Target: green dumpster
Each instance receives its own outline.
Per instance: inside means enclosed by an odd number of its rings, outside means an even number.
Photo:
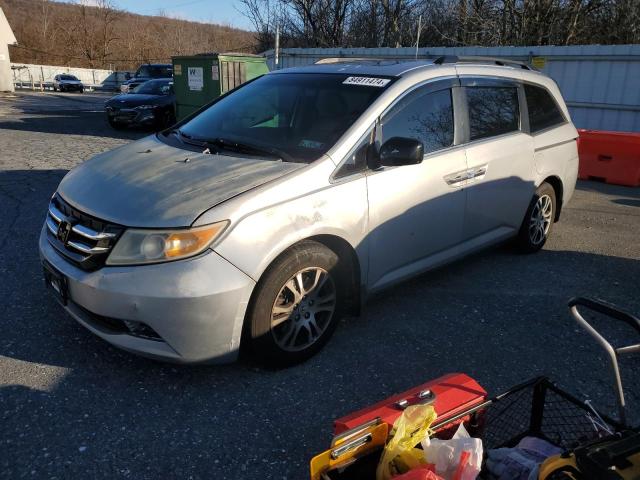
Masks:
[[[268,72],[268,69],[265,58],[257,55],[230,53],[212,53],[189,56],[172,56],[174,88],[176,99],[176,116],[179,121],[222,94],[238,86],[246,81],[257,77]]]

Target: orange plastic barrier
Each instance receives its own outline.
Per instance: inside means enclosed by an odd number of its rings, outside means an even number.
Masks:
[[[579,130],[578,148],[579,154],[579,179],[603,180],[607,183],[628,186],[640,186],[640,133],[625,133],[591,130]]]

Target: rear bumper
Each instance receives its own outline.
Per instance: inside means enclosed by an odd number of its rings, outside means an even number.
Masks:
[[[235,360],[238,353],[245,312],[255,282],[216,253],[211,252],[186,260],[146,266],[120,267],[106,267],[93,272],[86,272],[71,264],[57,253],[49,243],[44,228],[39,240],[40,256],[67,278],[69,300],[64,309],[76,320],[95,334],[119,348],[152,358],[179,363],[223,363]],[[126,327],[133,322],[148,327],[158,336],[141,335]]]

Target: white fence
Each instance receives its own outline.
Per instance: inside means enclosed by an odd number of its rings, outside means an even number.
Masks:
[[[110,70],[41,65],[13,63],[11,64],[14,86],[21,88],[32,88],[32,85],[39,89],[41,85],[45,88],[50,88],[56,74],[70,74],[76,76],[86,86],[97,89],[112,90],[117,90],[119,86],[125,79],[126,72],[122,71],[115,72]]]
[[[586,45],[581,46],[483,47],[444,47],[419,49],[418,58],[433,58],[444,55],[501,57],[514,60],[530,61],[557,82],[569,107],[574,123],[580,128],[620,131],[640,131],[640,45],[616,45],[610,46]],[[404,48],[390,48],[280,49],[278,69],[312,64],[323,58],[340,57],[415,58],[415,48]],[[273,49],[264,53],[271,70],[275,68]]]

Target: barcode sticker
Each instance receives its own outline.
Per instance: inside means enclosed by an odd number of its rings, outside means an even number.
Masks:
[[[343,81],[343,84],[352,85],[360,85],[376,87],[385,87],[390,81],[390,79],[379,78],[371,77],[349,77]]]

